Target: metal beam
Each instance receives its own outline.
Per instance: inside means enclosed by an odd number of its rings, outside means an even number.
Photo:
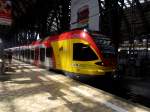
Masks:
[[[136,6],[139,12],[141,19],[143,22],[143,26],[147,32],[150,32],[150,26],[148,21],[143,10],[143,8],[139,1],[140,0],[134,0],[136,4]]]

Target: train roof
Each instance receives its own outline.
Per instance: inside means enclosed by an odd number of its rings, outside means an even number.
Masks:
[[[64,32],[58,35],[54,35],[46,37],[43,41],[43,42],[50,41],[54,41],[61,40],[68,39],[72,38],[72,34],[76,33],[77,34],[78,34],[84,31],[85,30],[77,29],[76,30],[72,30],[67,32]],[[78,36],[78,38],[79,38],[79,37]]]
[[[93,31],[81,28],[76,28],[78,29],[75,29],[61,33],[56,35],[57,34],[49,36],[42,40],[33,41],[31,44],[31,46],[36,46],[41,44],[47,47],[48,47],[52,46],[50,44],[50,42],[54,41],[58,41],[63,40],[75,38],[81,38],[87,40],[85,39],[89,40],[87,38],[92,35],[103,35],[98,31]]]
[[[51,35],[53,36],[49,36],[44,39],[42,39],[44,40],[40,43],[47,47],[50,47],[50,43],[49,42],[56,40],[58,40],[59,35]]]
[[[30,44],[33,46],[36,46],[40,44],[41,44],[42,39],[41,41],[41,39],[34,41]]]

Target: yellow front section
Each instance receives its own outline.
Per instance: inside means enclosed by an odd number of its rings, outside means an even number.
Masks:
[[[100,60],[95,60],[93,61],[88,61],[84,62],[74,61],[73,63],[72,72],[79,73],[77,74],[90,75],[105,75],[106,72],[114,72],[115,70],[115,68],[113,67],[105,67],[94,64]]]
[[[53,42],[51,44],[53,48],[54,54],[55,59],[56,69],[68,71],[72,70],[71,69],[70,62],[71,64],[71,57],[70,57],[72,52],[71,51],[70,44],[70,40],[63,40],[59,41]]]
[[[107,72],[113,72],[115,69],[115,67],[106,67],[94,64],[97,62],[101,61],[100,57],[99,56],[97,60],[89,61],[74,61],[73,58],[73,44],[76,43],[82,43],[90,46],[89,43],[83,40],[79,39],[67,39],[69,40],[64,40],[53,42],[52,41],[52,45],[54,52],[55,59],[56,63],[56,69],[57,69],[73,73],[75,73],[83,75],[103,75]],[[97,56],[98,56],[97,54],[92,47],[91,47],[93,51],[94,51]]]

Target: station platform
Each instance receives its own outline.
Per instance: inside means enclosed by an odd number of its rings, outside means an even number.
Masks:
[[[28,64],[15,60],[13,60],[13,64],[9,65],[7,72],[6,70],[6,74],[0,75],[0,112],[150,112],[150,109],[141,105],[133,103],[106,92],[95,88],[77,81],[76,81],[61,74],[56,73],[42,69],[32,65]]]

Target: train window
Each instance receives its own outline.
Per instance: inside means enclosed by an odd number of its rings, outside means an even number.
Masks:
[[[23,50],[21,50],[21,56],[23,56]]]
[[[45,48],[40,48],[40,61],[44,62],[45,60]]]
[[[46,48],[46,57],[52,57],[52,48],[50,47],[51,48]]]
[[[23,60],[25,56],[25,50],[23,48],[22,52]]]
[[[97,46],[97,47],[101,49],[103,53],[115,54],[115,49],[113,44],[110,38],[105,37],[107,36],[101,35],[92,35],[92,37],[94,40]]]
[[[24,48],[23,53],[24,58],[26,58],[26,50]]]
[[[39,48],[37,46],[35,49],[35,60],[38,60],[39,58]]]
[[[31,50],[27,49],[27,59],[30,59],[30,51]]]
[[[74,43],[73,46],[73,60],[80,61],[88,61],[97,60],[98,58],[96,54],[94,52],[90,47],[91,46],[80,43]]]
[[[24,50],[24,57],[27,58],[27,50]]]
[[[34,50],[31,50],[31,59],[34,59]]]

